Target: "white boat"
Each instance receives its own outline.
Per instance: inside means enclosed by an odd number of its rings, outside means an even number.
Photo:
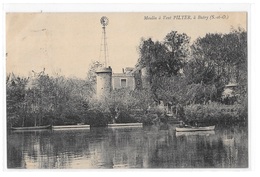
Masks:
[[[215,131],[214,130],[210,130],[208,131],[199,131],[185,132],[176,132],[176,137],[181,136],[205,136],[214,135],[215,133]]]
[[[60,126],[52,126],[52,129],[55,130],[67,130],[82,129],[90,129],[90,125],[64,125]]]
[[[108,127],[111,128],[122,128],[137,127],[143,127],[143,123],[119,123],[115,124],[108,124]]]
[[[215,126],[211,126],[201,127],[194,127],[186,126],[184,127],[176,127],[176,132],[186,132],[201,131],[210,131],[215,129]]]
[[[11,127],[12,130],[39,130],[48,129],[52,127],[49,125],[45,125],[47,126],[40,126],[26,127]]]

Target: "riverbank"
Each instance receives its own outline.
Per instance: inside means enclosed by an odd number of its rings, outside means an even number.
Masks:
[[[161,123],[177,124],[181,121],[191,124],[200,123],[208,124],[206,125],[221,123],[226,123],[231,124],[237,122],[247,122],[247,109],[242,105],[238,104],[230,105],[226,105],[219,103],[211,103],[209,104],[193,104],[182,107],[182,113],[172,114],[172,116],[168,116],[164,110],[156,108],[148,111],[140,110],[129,110],[125,109],[118,112],[117,116],[115,119],[112,112],[104,111],[100,109],[96,109],[88,112],[82,119],[78,119],[77,115],[63,118],[47,116],[42,118],[42,125],[48,125],[61,126],[82,124],[89,125],[92,127],[105,127],[110,124],[141,123],[145,126],[150,125],[155,125]],[[33,126],[34,124],[35,118],[27,116],[24,126]],[[18,123],[12,126],[23,127]],[[55,122],[51,120],[60,120]]]

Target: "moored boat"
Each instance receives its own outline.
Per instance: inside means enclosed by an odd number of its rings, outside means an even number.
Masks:
[[[143,127],[143,123],[115,123],[113,124],[108,124],[108,128],[122,128],[137,127]]]
[[[26,127],[11,127],[12,130],[38,130],[47,129],[51,128],[51,125],[47,125],[45,126],[40,126]]]
[[[213,130],[208,130],[206,131],[194,131],[180,132],[176,132],[176,137],[183,136],[205,136],[214,135],[215,133],[215,131]]]
[[[184,127],[176,127],[176,132],[185,132],[200,131],[211,131],[215,129],[215,126],[211,126],[201,127],[194,127],[186,126]]]
[[[55,130],[65,130],[80,129],[89,129],[90,127],[90,125],[84,125],[78,124],[80,125],[66,125],[56,126],[52,126],[52,129]]]

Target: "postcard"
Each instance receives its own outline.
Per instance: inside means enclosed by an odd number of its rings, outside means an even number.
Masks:
[[[232,169],[245,169],[249,168],[248,103],[248,11],[152,12],[6,12],[6,119],[7,169],[131,169],[189,169],[193,168]]]

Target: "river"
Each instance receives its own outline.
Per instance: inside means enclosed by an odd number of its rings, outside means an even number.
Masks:
[[[188,133],[176,133],[173,126],[151,126],[140,128],[93,128],[86,130],[56,130],[32,131],[28,132],[24,131],[7,131],[7,168],[38,169],[69,169],[124,168],[248,168],[248,136],[247,125],[217,125],[215,131]]]

